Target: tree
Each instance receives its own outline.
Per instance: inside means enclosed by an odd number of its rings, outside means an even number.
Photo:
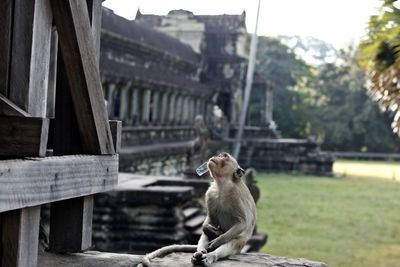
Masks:
[[[371,96],[380,103],[381,107],[386,110],[391,110],[395,115],[392,123],[393,131],[400,135],[400,95],[399,91],[400,85],[400,58],[399,54],[400,50],[400,9],[394,5],[397,0],[383,0],[380,10],[378,15],[371,16],[368,27],[368,34],[366,40],[360,44],[360,55],[359,60],[361,65],[366,72],[369,83],[368,88]]]

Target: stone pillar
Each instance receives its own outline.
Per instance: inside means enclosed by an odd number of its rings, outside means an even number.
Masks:
[[[175,93],[171,93],[171,94],[169,98],[169,109],[168,120],[168,124],[174,124],[176,121],[176,111],[177,95]]]
[[[112,117],[113,115],[113,97],[116,86],[115,83],[110,83],[108,84],[107,101],[107,109],[109,117]]]
[[[168,119],[168,114],[170,111],[168,108],[168,104],[169,94],[170,96],[169,92],[164,92],[161,97],[161,101],[160,116],[160,124],[165,125]]]
[[[160,109],[159,105],[160,105],[159,101],[160,99],[159,95],[160,95],[159,91],[153,91],[152,95],[151,108],[151,122],[153,125],[157,125],[159,123],[160,117],[160,113],[159,115]]]
[[[182,124],[185,125],[188,123],[189,115],[189,97],[187,96],[183,96],[182,111]]]
[[[150,113],[150,108],[151,92],[149,89],[145,89],[144,91],[143,89],[142,100],[142,105],[141,120],[143,124],[148,125],[149,121]]]
[[[132,125],[136,125],[138,124],[139,114],[139,90],[134,88],[134,89],[131,90],[130,105],[130,121]]]
[[[182,97],[181,95],[177,95],[176,97],[175,108],[175,112],[174,118],[175,124],[180,125],[182,120]]]
[[[119,116],[122,121],[126,121],[126,120],[128,117],[129,99],[129,92],[130,84],[127,84],[121,88],[120,101],[120,109]]]
[[[196,113],[196,109],[197,99],[196,100],[193,96],[191,99],[191,114],[190,123],[193,124],[194,124],[195,120]]]

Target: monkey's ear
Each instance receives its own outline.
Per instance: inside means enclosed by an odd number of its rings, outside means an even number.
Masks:
[[[245,171],[245,170],[240,167],[239,166],[237,170],[236,168],[236,170],[233,174],[233,180],[235,181],[239,181],[242,176],[244,175]]]

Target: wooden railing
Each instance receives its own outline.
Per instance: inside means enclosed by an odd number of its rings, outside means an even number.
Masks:
[[[98,65],[101,13],[101,0],[5,0],[0,2],[0,99],[0,234],[0,267],[21,267],[37,265],[40,212],[40,205],[51,202],[50,235],[49,250],[55,252],[71,252],[84,251],[91,247],[91,232],[93,201],[93,194],[110,190],[116,185],[118,173],[118,154],[120,141],[121,123],[116,121],[108,122]],[[54,59],[57,75],[55,86],[49,86],[50,58],[51,39],[59,55]],[[54,108],[55,118],[50,121],[46,114]],[[54,156],[48,157],[50,150]]]

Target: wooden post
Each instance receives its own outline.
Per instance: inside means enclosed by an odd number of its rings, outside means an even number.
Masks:
[[[36,206],[27,208],[9,211],[2,213],[2,252],[1,261],[2,267],[25,267],[36,266],[37,262],[39,232],[40,212],[40,206]]]
[[[9,73],[11,49],[12,28],[13,8],[13,0],[2,0],[0,3],[0,37],[1,35],[0,42],[0,63],[1,61],[0,68],[0,93],[7,97],[8,97],[9,81]]]
[[[54,154],[61,155],[81,152],[99,154],[114,154],[115,152],[101,85],[99,70],[99,52],[101,13],[101,0],[75,1],[55,0],[51,2],[59,35],[60,46],[63,60],[59,56],[57,87],[56,121],[54,139]],[[73,251],[83,251],[91,247],[92,229],[93,196],[84,196],[51,204],[50,233],[50,250],[58,252]],[[90,29],[89,20],[92,24]],[[68,128],[64,128],[66,124]]]
[[[56,252],[75,252],[87,250],[92,246],[92,225],[93,203],[93,197],[91,194],[90,196],[75,198],[68,200],[51,203],[51,208],[50,212],[51,216],[50,225],[50,250]]]
[[[113,154],[115,153],[108,121],[98,65],[98,55],[95,54],[97,45],[94,44],[93,31],[90,27],[88,9],[85,1],[63,0],[55,0],[51,1],[55,22],[59,36],[59,41],[72,96],[75,113],[79,118],[78,123],[80,135],[85,152],[93,154]],[[92,25],[100,31],[99,25]],[[101,1],[93,1],[93,3],[101,4]]]
[[[21,0],[15,0],[13,23],[10,81],[9,99],[21,108],[35,117],[46,117],[46,110],[48,79],[50,56],[50,46],[52,15],[49,0],[33,0],[29,1]]]

